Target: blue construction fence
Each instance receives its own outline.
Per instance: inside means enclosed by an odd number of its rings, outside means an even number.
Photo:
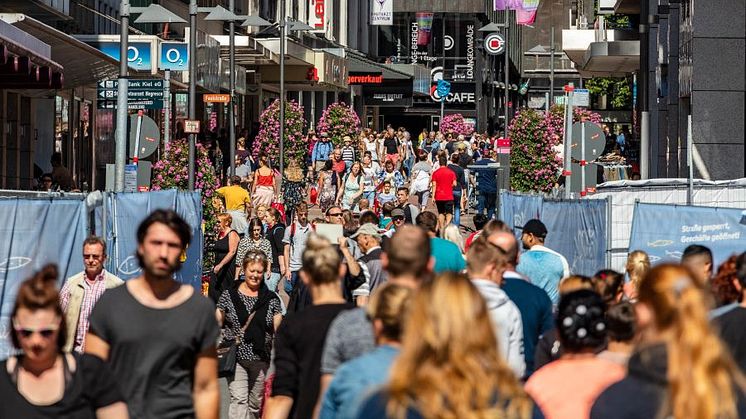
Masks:
[[[0,360],[13,351],[9,339],[10,328],[9,319],[20,283],[46,264],[53,263],[58,265],[60,273],[60,287],[69,276],[83,270],[82,243],[89,234],[95,234],[103,237],[107,243],[107,254],[106,269],[125,280],[136,277],[140,272],[136,257],[136,230],[139,223],[152,211],[159,208],[175,209],[192,227],[193,240],[187,251],[187,257],[177,275],[179,281],[201,289],[202,260],[203,256],[202,211],[200,193],[169,190],[143,193],[107,193],[75,194],[61,197],[59,194],[0,197],[0,286]]]
[[[746,213],[743,209],[663,204],[651,204],[637,202],[634,209],[629,249],[646,251],[652,264],[667,262],[679,262],[685,248],[693,243],[708,247],[712,251],[714,269],[732,255],[746,251]]]
[[[565,256],[573,274],[591,275],[609,265],[607,252],[610,232],[608,210],[608,202],[604,200],[561,200],[551,199],[538,195],[528,195],[509,192],[501,192],[499,202],[499,218],[509,225],[520,242],[523,227],[530,219],[539,219],[546,225],[548,232],[545,245]]]

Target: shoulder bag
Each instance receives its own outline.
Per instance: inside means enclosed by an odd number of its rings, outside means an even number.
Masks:
[[[240,300],[237,290],[229,290],[229,294],[233,305],[236,310],[239,319],[245,315],[249,316],[247,320],[241,328],[241,334],[232,340],[223,340],[217,349],[218,367],[218,375],[220,378],[234,376],[237,362],[237,351],[248,326],[251,322],[256,314],[256,310],[252,310],[250,314],[246,311],[245,305]]]

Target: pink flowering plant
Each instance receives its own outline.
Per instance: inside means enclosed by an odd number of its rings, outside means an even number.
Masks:
[[[273,166],[278,166],[279,160],[280,118],[279,119],[280,102],[278,98],[268,107],[264,111],[260,117],[260,128],[253,145],[252,154],[256,159],[260,152],[264,152]],[[285,101],[284,157],[286,162],[294,158],[304,162],[304,157],[307,152],[307,140],[303,133],[306,123],[303,117],[304,109],[296,101]]]
[[[564,125],[564,106],[553,106],[548,114],[532,109],[520,109],[515,115],[509,127],[509,135],[512,141],[510,161],[511,169],[511,189],[523,192],[533,192],[548,193],[557,185],[562,170],[563,162],[557,151],[563,145]],[[575,108],[573,122],[584,121],[600,123],[600,115],[589,110]]]
[[[474,130],[472,126],[464,122],[463,114],[458,113],[449,114],[444,117],[440,127],[441,132],[445,134],[452,133],[459,135],[471,135]]]
[[[323,112],[321,117],[318,122],[317,129],[317,133],[327,133],[331,141],[336,145],[341,145],[344,136],[348,135],[354,139],[361,133],[361,123],[359,117],[351,107],[342,102],[330,104]]]
[[[159,161],[153,165],[152,190],[162,190],[175,188],[183,190],[188,190],[188,153],[189,148],[187,139],[176,139],[169,142],[165,147],[165,151]],[[203,212],[203,224],[206,242],[213,242],[216,238],[218,226],[217,217],[217,210],[212,202],[216,189],[220,187],[220,181],[216,176],[213,164],[209,161],[208,152],[201,144],[196,144],[195,179],[195,189],[201,190],[201,197]]]

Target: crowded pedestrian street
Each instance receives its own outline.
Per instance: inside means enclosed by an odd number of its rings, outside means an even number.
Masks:
[[[746,419],[746,95],[746,6],[743,0],[709,2],[649,0],[511,0],[439,2],[424,0],[0,0],[0,419]]]

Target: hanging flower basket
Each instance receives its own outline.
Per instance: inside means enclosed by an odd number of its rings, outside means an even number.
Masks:
[[[326,133],[335,145],[341,145],[344,135],[347,135],[354,139],[361,133],[361,124],[358,116],[351,107],[342,102],[330,104],[323,112],[317,126],[317,133]]]

